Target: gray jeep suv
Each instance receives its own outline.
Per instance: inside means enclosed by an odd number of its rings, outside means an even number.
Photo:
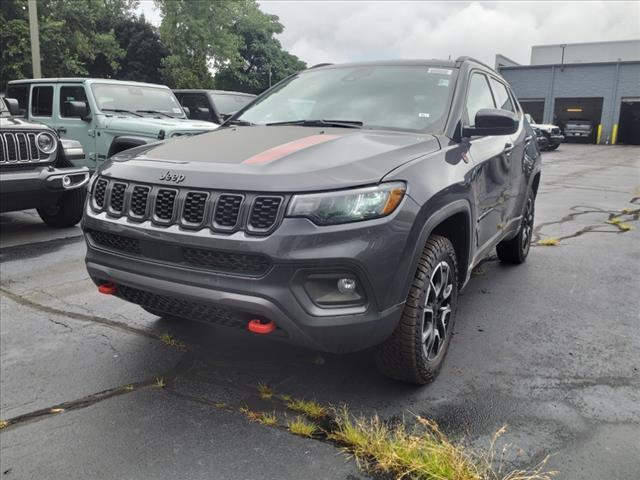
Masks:
[[[92,178],[83,224],[87,245],[86,266],[99,290],[137,304],[156,315],[225,325],[324,351],[349,352],[375,346],[379,369],[393,378],[422,385],[433,379],[439,370],[451,339],[459,289],[465,285],[474,266],[495,249],[503,263],[522,263],[528,254],[533,226],[534,202],[540,178],[540,155],[534,134],[507,83],[493,69],[465,56],[455,61],[400,61],[318,66],[294,75],[271,88],[213,132],[150,146],[141,146],[112,157]]]

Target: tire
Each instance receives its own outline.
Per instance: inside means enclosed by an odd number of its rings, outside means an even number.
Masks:
[[[498,258],[502,263],[511,264],[520,264],[524,262],[528,255],[530,248],[533,231],[534,216],[535,210],[535,197],[532,191],[528,195],[520,228],[517,235],[512,239],[508,240],[504,240],[497,245],[496,249]]]
[[[558,149],[559,145],[559,144],[555,145],[551,145],[545,150],[549,151],[552,151]]]
[[[37,211],[42,220],[50,227],[59,228],[63,228],[70,227],[77,224],[82,218],[86,193],[84,188],[75,189],[67,191],[61,195],[56,204],[46,207],[38,208]]]
[[[450,341],[454,325],[458,291],[458,279],[456,255],[452,244],[447,238],[433,235],[426,243],[418,264],[400,321],[391,336],[376,351],[376,361],[379,371],[390,378],[417,385],[423,385],[433,381],[441,369]]]

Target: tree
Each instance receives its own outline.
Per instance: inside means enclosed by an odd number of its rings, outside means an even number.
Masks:
[[[242,6],[242,2],[229,1],[154,0],[163,16],[160,33],[163,43],[170,49],[170,55],[163,59],[163,70],[165,81],[170,87],[210,88],[214,85],[210,70],[217,67],[236,54],[238,46],[238,38],[229,30]]]
[[[39,0],[38,6],[42,71],[44,77],[71,76],[90,76],[109,77],[116,75],[120,68],[120,60],[125,54],[115,36],[114,25],[132,15],[133,10],[138,3],[134,0]],[[27,4],[26,0],[1,0],[0,5],[0,47],[1,53],[0,76],[3,84],[8,80],[32,76],[31,59],[31,47],[29,33]]]
[[[161,42],[159,34],[155,27],[148,23],[143,15],[139,17],[123,19],[116,25],[114,30],[120,46],[125,53],[121,61],[121,67],[117,75],[118,79],[141,81],[153,83],[162,83],[162,75],[161,71],[163,59],[168,55],[168,51]]]
[[[244,10],[236,23],[232,26],[231,31],[241,40],[237,55],[219,69],[215,76],[215,83],[217,88],[228,90],[237,90],[252,93],[259,93],[268,88],[270,83],[275,83],[288,76],[307,67],[306,64],[297,57],[285,51],[275,35],[281,33],[284,29],[277,16],[263,13],[255,2],[246,2]]]

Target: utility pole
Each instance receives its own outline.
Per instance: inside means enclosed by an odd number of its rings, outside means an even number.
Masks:
[[[28,6],[29,22],[31,46],[33,78],[42,78],[41,69],[39,34],[39,29],[37,13],[37,5],[36,0],[28,0]]]

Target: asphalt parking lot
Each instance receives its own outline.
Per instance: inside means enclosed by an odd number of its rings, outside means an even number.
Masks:
[[[282,428],[267,427],[249,421],[238,409],[246,405],[255,410],[277,410],[282,420],[287,410],[277,402],[260,399],[256,384],[270,384],[278,393],[334,404],[346,403],[352,411],[389,418],[421,414],[437,420],[447,433],[474,446],[486,446],[496,430],[506,424],[505,441],[515,444],[510,463],[530,466],[550,454],[549,466],[562,479],[637,480],[640,464],[640,148],[616,146],[562,145],[559,150],[544,154],[542,181],[536,207],[536,239],[559,238],[558,246],[535,246],[523,267],[505,267],[490,258],[478,268],[461,297],[454,338],[443,371],[433,384],[417,389],[378,376],[369,352],[340,356],[321,354],[218,327],[160,319],[120,300],[98,294],[83,268],[84,244],[78,228],[55,232],[42,226],[32,212],[1,215],[0,416],[10,424],[0,432],[0,458],[2,479],[201,479],[368,479],[353,461],[328,442],[294,436]],[[634,228],[627,230],[608,222],[615,217]]]

